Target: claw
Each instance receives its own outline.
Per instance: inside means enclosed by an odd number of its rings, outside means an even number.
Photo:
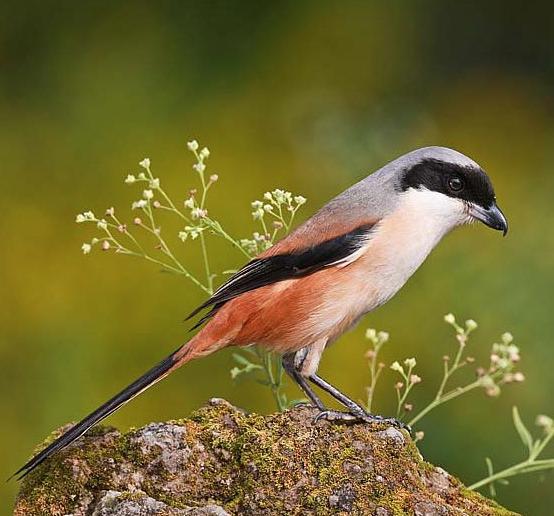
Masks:
[[[411,435],[411,427],[405,423],[395,418],[369,414],[360,412],[353,413],[330,410],[320,411],[314,419],[314,424],[321,420],[333,421],[350,422],[378,423],[391,425],[398,428],[407,430]]]
[[[314,424],[321,420],[351,422],[359,420],[358,417],[350,413],[331,410],[326,410],[319,412],[314,419]]]

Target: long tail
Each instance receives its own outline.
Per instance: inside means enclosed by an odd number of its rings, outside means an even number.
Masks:
[[[190,345],[192,341],[178,349],[120,392],[72,427],[43,450],[34,456],[13,475],[21,479],[51,456],[66,447],[85,433],[93,426],[117,410],[129,401],[169,374],[173,370],[197,356]]]

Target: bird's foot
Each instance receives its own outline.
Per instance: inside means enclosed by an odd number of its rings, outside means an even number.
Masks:
[[[345,412],[325,409],[319,412],[314,419],[314,424],[321,420],[324,420],[332,422],[338,422],[336,421],[345,422],[358,422],[362,419],[358,417],[349,412]]]
[[[400,429],[406,429],[411,435],[411,427],[405,423],[395,418],[376,415],[356,411],[356,413],[336,411],[334,410],[324,410],[317,415],[314,420],[316,423],[320,420],[325,420],[335,422],[353,422],[376,423],[387,424]]]
[[[412,429],[409,425],[398,419],[393,417],[387,417],[376,415],[366,414],[363,420],[370,423],[380,423],[390,425],[397,428],[405,430],[410,434],[412,433]]]

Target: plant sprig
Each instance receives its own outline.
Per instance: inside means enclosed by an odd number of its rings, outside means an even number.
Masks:
[[[475,362],[475,358],[465,355],[470,335],[478,326],[476,322],[470,319],[460,326],[452,314],[447,314],[444,319],[454,330],[458,346],[453,359],[446,354],[443,358],[443,372],[442,379],[432,400],[410,419],[408,424],[413,427],[437,407],[479,388],[483,389],[487,395],[495,397],[499,395],[504,384],[524,382],[524,376],[517,368],[520,361],[520,350],[514,343],[513,336],[507,332],[501,335],[500,342],[492,345],[487,368],[480,367],[476,368],[476,379],[461,385],[451,387],[452,379],[458,371]],[[544,435],[540,438],[534,439],[522,421],[516,406],[512,413],[515,428],[528,453],[527,458],[496,473],[491,459],[486,457],[487,476],[468,487],[473,490],[489,485],[491,496],[496,496],[496,483],[507,483],[508,478],[530,472],[554,469],[554,458],[549,459],[539,458],[554,437],[554,419],[544,415],[537,416],[536,424],[543,429]],[[396,417],[404,418],[415,407],[407,400],[413,388],[423,380],[414,372],[417,363],[415,358],[407,358],[401,363],[395,360],[389,368],[401,376],[394,386],[397,400]],[[381,348],[389,339],[388,333],[368,329],[365,336],[370,342],[370,348],[366,353],[369,363],[370,386],[366,388],[368,393],[367,409],[370,413],[377,381],[386,365],[377,359]],[[424,432],[416,430],[413,441],[418,442],[424,438]]]
[[[539,458],[554,437],[554,419],[545,415],[539,415],[536,419],[536,425],[543,430],[543,434],[542,438],[533,438],[531,433],[522,421],[518,409],[514,406],[512,410],[512,415],[514,426],[523,444],[527,450],[527,458],[518,463],[497,472],[494,471],[492,460],[487,457],[486,460],[488,475],[482,479],[472,484],[468,488],[472,491],[488,485],[490,493],[492,497],[496,496],[495,483],[508,483],[507,479],[514,476],[543,470],[554,469],[554,458],[544,459]]]
[[[77,214],[76,223],[93,223],[101,233],[82,245],[82,253],[89,254],[95,246],[104,251],[113,251],[118,254],[139,257],[159,266],[164,271],[184,276],[207,295],[214,294],[214,281],[218,275],[213,272],[210,262],[207,235],[213,235],[224,239],[249,260],[259,253],[271,247],[277,238],[290,231],[299,208],[307,202],[305,198],[280,189],[276,189],[263,195],[264,202],[256,200],[252,204],[252,218],[260,224],[260,230],[254,232],[251,238],[236,239],[230,235],[221,222],[211,217],[207,206],[209,192],[219,178],[218,174],[208,174],[206,163],[211,154],[207,147],[201,147],[195,139],[187,142],[187,147],[196,160],[192,166],[198,180],[198,187],[190,190],[187,198],[178,202],[163,188],[160,179],[153,174],[150,159],[145,157],[139,164],[142,170],[136,174],[128,174],[124,183],[131,185],[139,184],[142,189],[141,197],[132,203],[131,208],[135,213],[131,225],[119,219],[113,207],[107,209],[103,218],[99,218],[91,211]],[[235,353],[233,358],[241,367],[232,368],[231,374],[234,379],[242,374],[255,375],[260,372],[264,375],[258,381],[269,387],[280,411],[289,405],[283,391],[283,373],[280,359],[258,347],[254,347],[250,355]],[[176,235],[181,242],[198,241],[200,245],[203,269],[203,278],[192,272],[178,257],[178,253],[162,230],[157,215],[161,210],[176,215],[183,227]],[[233,271],[222,271],[226,274]]]

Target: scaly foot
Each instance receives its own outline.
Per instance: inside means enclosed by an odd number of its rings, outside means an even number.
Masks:
[[[317,415],[313,421],[317,423],[320,420],[347,422],[381,423],[391,425],[398,428],[407,430],[411,435],[411,427],[398,419],[390,417],[386,417],[359,412],[355,414],[348,412],[344,412],[332,410],[324,410]]]

